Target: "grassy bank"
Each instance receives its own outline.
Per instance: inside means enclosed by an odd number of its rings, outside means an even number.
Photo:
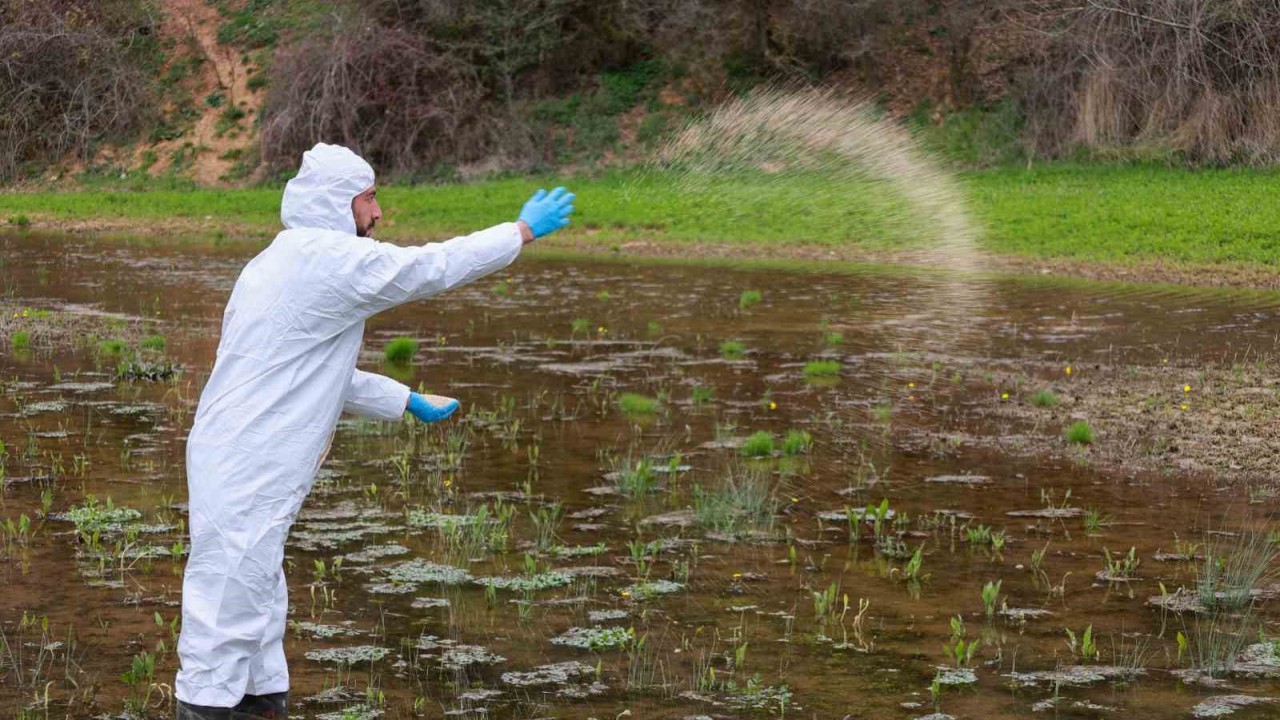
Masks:
[[[1116,264],[1155,262],[1183,265],[1280,265],[1280,215],[1274,208],[1280,195],[1280,172],[1253,170],[1194,171],[1150,166],[1057,165],[977,171],[964,176],[973,212],[983,229],[982,246],[999,255]],[[675,255],[692,243],[815,250],[840,249],[843,256],[911,248],[918,233],[909,211],[882,184],[832,183],[820,177],[743,177],[718,184],[714,191],[692,191],[661,175],[614,174],[601,177],[560,180],[579,195],[574,228],[564,237],[576,243],[608,247],[638,239],[667,248]],[[92,228],[95,224],[144,232],[177,228],[269,236],[278,229],[279,187],[236,190],[147,189],[138,191],[100,190],[60,193],[11,193],[0,196],[0,217],[14,226],[28,219],[36,226],[64,224]],[[390,238],[439,237],[463,232],[513,217],[538,180],[506,179],[467,185],[387,187],[379,191],[386,216],[382,236]]]

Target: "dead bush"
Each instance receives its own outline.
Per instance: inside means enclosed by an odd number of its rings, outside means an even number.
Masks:
[[[331,38],[311,38],[279,53],[272,68],[275,80],[263,109],[261,136],[264,160],[276,170],[294,169],[302,153],[316,142],[342,143],[360,152],[382,171],[399,175],[439,165],[454,165],[480,158],[491,143],[495,127],[486,112],[486,92],[473,67],[423,36],[404,29],[380,26],[367,19],[356,19],[336,29]]]
[[[1271,164],[1280,158],[1280,6],[1273,0],[1090,0],[1072,9],[1045,9],[1058,17],[1052,38],[1026,91],[1029,130],[1036,150],[1043,155],[1062,155],[1079,146],[1099,149],[1145,147],[1177,151],[1193,162]]]
[[[0,0],[0,178],[10,179],[28,164],[43,164],[71,153],[87,158],[96,142],[109,139],[121,139],[140,128],[153,111],[144,59],[153,37],[153,20],[137,2]]]

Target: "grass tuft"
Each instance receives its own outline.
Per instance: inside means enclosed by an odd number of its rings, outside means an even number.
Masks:
[[[1095,439],[1095,434],[1093,429],[1087,421],[1077,421],[1068,427],[1066,434],[1066,438],[1070,444],[1085,445],[1089,445],[1093,443]]]
[[[826,378],[838,376],[842,368],[841,363],[834,360],[816,360],[806,363],[803,369],[803,373],[806,377],[815,378]]]
[[[747,309],[761,302],[763,298],[762,292],[755,290],[746,290],[741,293],[739,300],[739,305],[740,309]]]
[[[16,331],[10,335],[11,346],[14,352],[21,352],[28,351],[31,345],[30,338],[30,333],[26,331]]]
[[[788,432],[782,442],[781,449],[783,455],[791,456],[798,455],[808,452],[812,446],[813,442],[811,434],[806,431],[793,429]]]
[[[658,406],[658,401],[653,398],[633,393],[623,393],[618,400],[618,405],[622,412],[629,415],[644,415],[653,414],[656,410]]]
[[[140,347],[145,350],[149,350],[159,352],[165,351],[167,346],[167,341],[164,335],[155,334],[144,337],[140,342]]]
[[[719,352],[722,358],[730,360],[739,360],[744,358],[746,353],[745,345],[741,342],[736,340],[728,340],[719,344]]]
[[[1033,395],[1030,401],[1033,406],[1044,408],[1049,408],[1057,406],[1060,401],[1056,394],[1047,389],[1039,389]]]
[[[775,439],[772,433],[765,431],[758,431],[747,438],[741,448],[742,455],[749,457],[756,458],[769,457],[775,452]]]
[[[407,337],[398,337],[388,342],[384,348],[384,357],[390,363],[403,365],[411,363],[418,350],[418,344],[417,340]]]

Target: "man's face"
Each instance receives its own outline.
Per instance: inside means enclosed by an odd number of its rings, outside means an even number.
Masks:
[[[352,202],[352,210],[355,223],[357,237],[371,237],[371,233],[382,216],[380,208],[376,199],[376,185],[355,196]]]

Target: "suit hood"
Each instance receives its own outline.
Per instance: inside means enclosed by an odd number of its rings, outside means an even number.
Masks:
[[[374,184],[375,177],[372,166],[346,147],[320,143],[304,153],[300,171],[286,186],[282,200],[281,219],[287,229],[309,228],[339,231],[350,234],[357,234],[351,207],[353,198]]]

